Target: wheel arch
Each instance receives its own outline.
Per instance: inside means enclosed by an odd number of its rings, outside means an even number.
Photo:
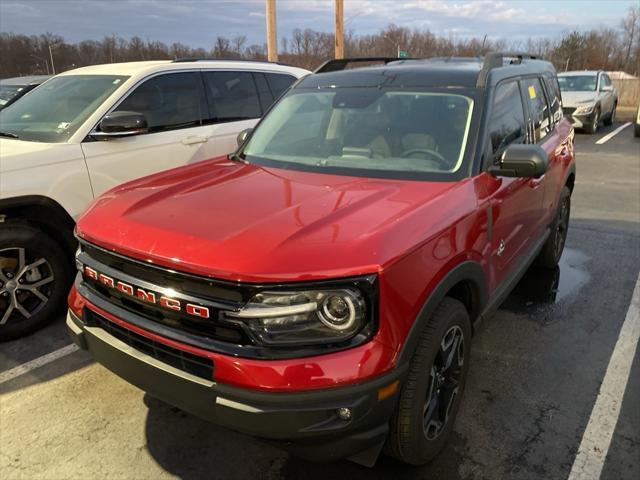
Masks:
[[[563,184],[563,186],[567,186],[572,194],[575,186],[576,168],[575,163],[572,163],[568,169],[566,174],[565,176],[565,180]]]
[[[445,297],[451,297],[462,302],[467,310],[472,324],[472,329],[476,325],[487,302],[487,292],[484,271],[480,264],[475,261],[468,260],[461,263],[448,272],[432,291],[423,305],[406,337],[398,359],[398,365],[402,365],[410,361],[424,329],[436,308]]]
[[[14,197],[0,200],[0,222],[6,224],[21,222],[37,227],[45,232],[66,250],[73,254],[77,245],[73,232],[76,223],[66,210],[57,202],[49,197],[38,195],[29,195],[27,196]]]

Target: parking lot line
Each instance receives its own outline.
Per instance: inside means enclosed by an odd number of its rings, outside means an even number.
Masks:
[[[631,122],[627,122],[608,134],[598,140],[599,141],[594,142],[598,145],[599,145],[603,144],[612,138],[623,130],[627,127],[631,125]]]
[[[17,366],[0,374],[0,385],[26,373],[56,360],[72,353],[78,350],[78,348],[74,343],[66,346],[25,363]]]
[[[607,368],[603,381],[573,464],[568,480],[599,479],[605,461],[620,412],[632,364],[640,335],[640,276],[639,274],[634,290],[630,304]]]

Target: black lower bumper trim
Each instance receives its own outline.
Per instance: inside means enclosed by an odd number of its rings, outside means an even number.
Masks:
[[[68,329],[73,341],[82,348],[88,350],[97,361],[121,377],[150,394],[185,411],[227,428],[267,440],[304,458],[319,461],[338,460],[381,445],[388,431],[388,422],[396,403],[398,393],[379,401],[377,395],[379,389],[399,379],[404,373],[398,369],[375,379],[355,385],[295,393],[272,393],[236,387],[202,378],[170,365],[131,346],[99,327],[87,325],[70,312],[67,318]],[[344,407],[352,411],[351,419],[345,420],[338,417],[337,410]]]

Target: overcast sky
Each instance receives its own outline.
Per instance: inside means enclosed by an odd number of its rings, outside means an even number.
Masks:
[[[68,41],[74,42],[86,39],[99,39],[112,34],[127,38],[137,35],[145,39],[162,41],[166,43],[180,42],[193,47],[211,48],[217,35],[231,37],[245,34],[249,44],[265,42],[264,0],[0,0],[0,31],[29,34],[52,33],[61,35]],[[466,37],[487,35],[491,38],[520,39],[530,37],[555,36],[570,29],[586,29],[599,26],[617,27],[629,7],[638,5],[638,0],[562,0],[538,1],[516,0],[449,0],[345,0],[345,28],[357,34],[374,33],[392,23],[410,28],[427,29],[439,34]],[[278,37],[289,36],[294,28],[332,31],[334,0],[277,0]]]

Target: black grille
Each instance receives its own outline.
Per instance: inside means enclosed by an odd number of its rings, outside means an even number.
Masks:
[[[243,288],[230,282],[225,282],[162,268],[155,265],[140,262],[111,253],[83,242],[82,249],[95,261],[136,278],[142,279],[156,285],[163,286],[170,286],[180,292],[204,299],[212,299],[232,305],[245,302],[255,294],[254,289]]]
[[[576,109],[575,107],[563,107],[563,111],[564,115],[568,116],[573,114]]]
[[[85,309],[85,320],[88,325],[101,328],[116,338],[141,352],[153,357],[162,362],[198,377],[209,380],[213,380],[213,362],[207,358],[192,354],[152,340],[114,323],[88,309]]]
[[[239,308],[243,294],[238,288],[234,291],[228,283],[165,269],[152,265],[147,265],[94,247],[82,242],[82,256],[88,256],[94,266],[100,271],[100,265],[104,265],[114,270],[157,286],[151,290],[157,292],[169,287],[183,294],[191,295],[205,303],[211,301],[225,309]],[[248,345],[252,343],[246,332],[239,326],[220,320],[220,309],[209,306],[210,316],[206,318],[186,314],[184,310],[176,311],[147,302],[113,288],[109,288],[95,280],[83,275],[83,283],[91,291],[110,303],[126,310],[131,313],[164,325],[176,330],[196,335],[200,338],[223,342],[234,345]],[[98,262],[97,266],[92,262]],[[116,276],[116,280],[122,280]]]

